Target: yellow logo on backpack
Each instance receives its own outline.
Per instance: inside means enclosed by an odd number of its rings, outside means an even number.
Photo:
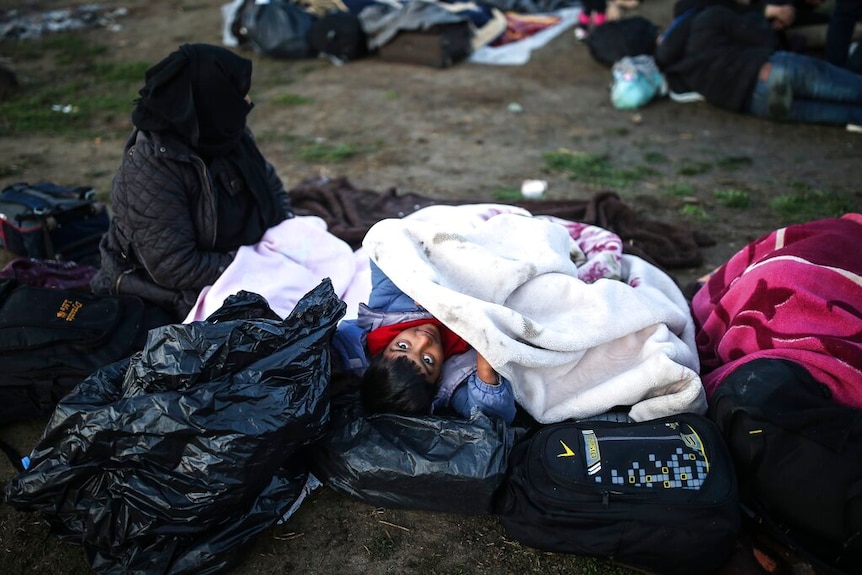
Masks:
[[[82,309],[84,305],[82,301],[76,300],[64,299],[59,308],[56,314],[57,318],[70,322],[74,321],[80,309]]]

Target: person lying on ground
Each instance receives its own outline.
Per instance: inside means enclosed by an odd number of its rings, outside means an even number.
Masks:
[[[671,84],[681,84],[698,93],[709,103],[728,110],[776,121],[850,125],[862,124],[862,76],[832,65],[822,59],[779,50],[775,34],[769,27],[723,6],[712,6],[680,18],[659,37],[654,59]]]
[[[819,8],[824,4],[825,0],[757,0],[750,2],[738,2],[734,0],[678,0],[673,7],[673,16],[677,17],[692,9],[698,11],[710,6],[721,5],[729,8],[741,14],[761,17],[767,21],[773,29],[780,32],[789,30],[795,26],[805,26],[815,24],[825,24],[828,19],[827,15],[819,13]],[[780,35],[783,41],[787,41],[786,37]]]
[[[825,387],[825,393],[837,403],[862,409],[862,257],[857,247],[862,239],[862,214],[852,213],[843,216],[788,226],[765,235],[747,245],[711,274],[693,296],[691,306],[696,326],[696,341],[701,362],[704,386],[710,398],[722,382],[739,368],[757,359],[790,361],[800,365]]]
[[[621,238],[605,229],[549,216],[534,216],[526,210],[496,205],[431,206],[404,218],[388,218],[372,226],[363,240],[363,249],[414,309],[418,301],[424,310],[476,350],[491,368],[510,383],[516,404],[538,423],[587,418],[617,410],[636,421],[684,412],[706,412],[705,396],[699,377],[692,318],[686,300],[676,283],[663,271],[636,256],[624,253]],[[388,335],[383,340],[385,346],[393,339]],[[479,368],[473,361],[470,372]]]
[[[134,128],[126,144],[121,164],[114,178],[111,193],[112,221],[100,244],[101,269],[90,285],[96,294],[131,294],[162,307],[180,322],[191,309],[201,289],[212,284],[229,265],[240,246],[258,243],[266,230],[292,216],[289,198],[272,164],[264,158],[245,122],[253,107],[249,94],[252,76],[252,62],[224,48],[205,44],[185,44],[148,70],[131,118]]]
[[[449,409],[468,419],[476,409],[491,417],[497,417],[511,424],[515,414],[515,404],[510,383],[495,372],[480,354],[402,291],[372,262],[371,267],[372,287],[367,305],[360,305],[357,319],[341,322],[332,343],[345,361],[361,376],[360,397],[365,410],[370,413],[395,413],[418,414],[440,413]]]

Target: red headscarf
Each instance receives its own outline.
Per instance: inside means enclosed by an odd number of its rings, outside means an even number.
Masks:
[[[428,318],[389,325],[378,328],[368,333],[367,338],[367,344],[370,355],[374,357],[383,351],[390,342],[400,333],[406,329],[422,325],[433,324],[439,328],[441,336],[441,341],[444,351],[444,359],[470,350],[470,345],[435,318]]]

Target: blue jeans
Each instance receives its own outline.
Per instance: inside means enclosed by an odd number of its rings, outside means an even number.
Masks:
[[[800,54],[778,51],[769,58],[772,68],[767,81],[758,78],[746,110],[752,115],[771,120],[807,123],[836,124],[862,124],[862,76],[828,63],[824,60]]]

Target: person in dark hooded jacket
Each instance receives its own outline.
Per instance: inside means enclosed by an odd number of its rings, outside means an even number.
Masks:
[[[822,59],[780,50],[774,30],[763,19],[753,19],[719,4],[678,16],[659,38],[654,58],[671,87],[682,86],[699,94],[709,103],[725,109],[775,121],[848,125],[862,124],[862,76],[830,64]]]
[[[213,283],[230,263],[240,246],[257,243],[267,229],[292,216],[288,195],[273,166],[262,156],[245,121],[253,106],[249,96],[253,62],[222,47],[204,44],[185,44],[148,70],[131,117],[134,128],[126,144],[122,161],[114,178],[111,193],[112,222],[100,245],[101,269],[90,285],[95,294],[132,294],[166,310],[178,323],[187,315],[202,288]]]

